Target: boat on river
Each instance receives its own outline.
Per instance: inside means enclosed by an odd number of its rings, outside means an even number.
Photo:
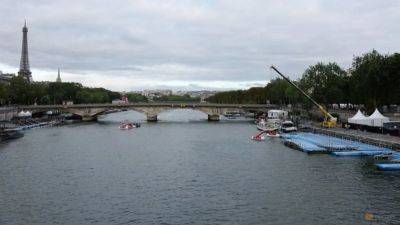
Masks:
[[[283,121],[281,125],[281,128],[282,132],[286,133],[295,132],[297,131],[297,128],[292,121],[288,120],[284,121]]]
[[[140,124],[139,123],[125,122],[123,123],[119,126],[119,129],[124,130],[129,130],[131,129],[140,127]]]
[[[268,131],[263,131],[256,135],[251,137],[251,139],[257,141],[261,141],[265,140],[265,137],[275,138],[279,138],[280,136],[280,132],[279,134],[278,130],[266,130]]]
[[[250,137],[252,138],[250,139],[257,141],[261,141],[265,140],[265,136],[263,136],[263,133],[265,132],[262,132],[258,134],[258,135]]]
[[[223,115],[228,119],[236,119],[242,116],[240,113],[241,112],[237,112],[233,111],[234,112],[228,112]]]
[[[273,130],[269,131],[266,131],[266,136],[268,137],[275,138],[279,138],[280,136],[280,132],[279,134],[278,130]]]
[[[279,124],[274,121],[267,121],[263,119],[261,119],[257,124],[257,129],[261,131],[266,131],[264,132],[268,131],[279,130]]]
[[[0,132],[0,142],[8,140],[15,139],[23,137],[23,134],[21,133],[17,130],[9,130],[1,129]]]
[[[291,132],[295,132],[298,130],[297,129],[292,121],[288,120],[288,112],[283,110],[269,110],[266,119],[262,118],[259,119],[257,123],[257,128],[258,130],[268,132],[267,136],[273,137],[277,137],[280,131],[281,132],[287,133]]]

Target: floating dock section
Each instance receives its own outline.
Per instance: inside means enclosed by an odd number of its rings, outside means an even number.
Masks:
[[[387,153],[392,152],[390,149],[386,148],[358,142],[320,134],[308,133],[300,133],[296,134],[287,134],[282,136],[285,141],[285,145],[305,152],[310,154],[317,153],[322,153],[331,154],[337,156],[367,156],[383,154]]]
[[[377,168],[382,171],[400,171],[400,163],[379,163],[381,164],[376,164]]]
[[[381,136],[380,138],[378,134],[378,136],[374,137],[370,135],[366,135],[358,133],[347,132],[346,130],[336,129],[328,129],[317,127],[313,127],[309,128],[311,129],[313,133],[322,134],[334,137],[337,137],[341,139],[346,139],[355,141],[367,144],[384,147],[396,151],[400,151],[400,142],[394,142],[393,140],[389,140],[386,138]]]
[[[398,152],[394,153],[390,156],[390,161],[387,163],[379,163],[375,164],[379,170],[386,171],[400,171],[400,153]]]
[[[329,136],[321,134],[309,133],[299,133],[297,134],[285,134],[281,136],[284,140],[285,145],[298,150],[305,152],[309,154],[330,154],[334,156],[340,157],[351,156],[373,156],[381,158],[385,158],[389,159],[388,163],[379,163],[375,164],[379,170],[387,171],[392,170],[400,170],[400,152],[396,152],[386,147],[382,147],[341,138]]]

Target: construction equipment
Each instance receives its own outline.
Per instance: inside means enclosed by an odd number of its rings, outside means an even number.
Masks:
[[[336,126],[337,118],[333,117],[323,106],[319,104],[304,91],[300,88],[292,81],[287,77],[284,75],[276,68],[272,65],[271,68],[272,69],[276,72],[294,87],[308,99],[323,113],[324,117],[324,121],[322,122],[322,126],[325,127],[331,128]]]

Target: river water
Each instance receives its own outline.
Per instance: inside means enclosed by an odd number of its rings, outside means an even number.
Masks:
[[[0,144],[0,224],[312,224],[400,224],[400,173],[375,172],[368,159],[352,158],[338,158],[327,155],[311,156],[285,147],[279,138],[256,143],[248,138],[257,132],[253,123],[234,121],[206,122],[204,114],[185,111],[175,111],[161,114],[159,123],[143,123],[141,128],[122,132],[117,128],[119,122],[125,119],[143,120],[145,116],[132,112],[125,112],[107,115],[97,123],[78,124],[27,131],[22,139]],[[365,222],[365,213],[372,213],[374,222]]]

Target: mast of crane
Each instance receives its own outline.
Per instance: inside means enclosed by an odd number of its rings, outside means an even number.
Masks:
[[[292,81],[287,77],[284,75],[276,68],[272,65],[271,64],[271,69],[272,69],[276,72],[283,78],[288,82],[300,92],[316,106],[317,106],[326,117],[329,117],[330,120],[336,120],[336,118],[334,117],[328,112],[324,109],[322,105],[319,104],[304,91],[300,88]]]

